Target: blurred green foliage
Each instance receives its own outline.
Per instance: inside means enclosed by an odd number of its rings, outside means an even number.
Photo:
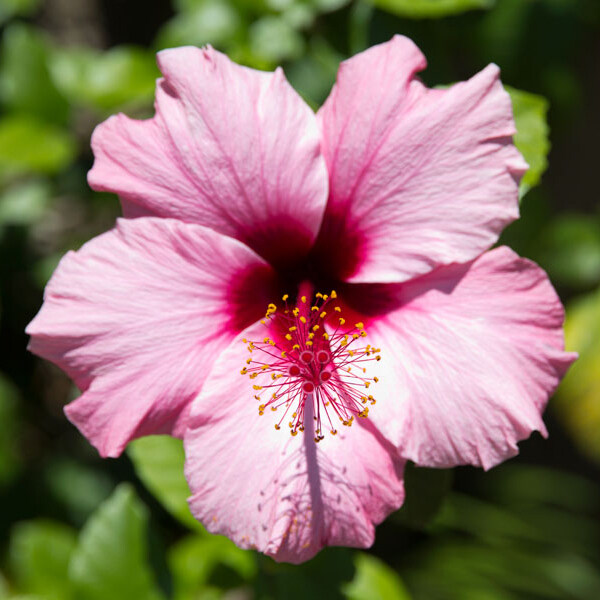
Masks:
[[[600,448],[600,216],[596,181],[599,84],[597,70],[600,6],[597,0],[168,0],[151,4],[136,0],[0,0],[0,344],[0,477],[2,548],[0,563],[0,598],[39,600],[281,598],[310,598],[461,600],[571,599],[594,600],[600,597]],[[282,63],[289,80],[315,110],[331,90],[341,60],[397,33],[410,35],[424,51],[431,65],[422,75],[428,86],[467,78],[490,61],[500,65],[513,103],[517,131],[515,142],[531,168],[521,182],[522,219],[510,227],[501,240],[545,267],[567,305],[567,346],[582,355],[562,385],[549,413],[550,442],[524,442],[522,458],[486,474],[468,469],[437,471],[407,467],[405,506],[378,528],[376,544],[370,553],[330,547],[302,566],[281,565],[205,531],[189,513],[181,441],[159,436],[135,441],[119,461],[101,461],[64,418],[61,407],[76,394],[62,373],[26,354],[24,328],[40,305],[43,286],[63,253],[112,226],[119,211],[115,197],[90,192],[84,177],[92,162],[89,139],[95,124],[118,110],[140,118],[151,116],[157,70],[154,53],[169,46],[211,44],[245,65],[269,70]]]

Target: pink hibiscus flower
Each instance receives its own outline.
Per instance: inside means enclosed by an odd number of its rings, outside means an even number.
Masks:
[[[83,393],[65,409],[67,416],[104,456],[118,456],[132,438],[165,432],[184,439],[191,511],[211,531],[285,561],[302,562],[326,545],[370,546],[375,525],[403,503],[403,462],[435,467],[470,464],[488,468],[517,453],[517,442],[536,430],[546,434],[540,414],[574,356],[563,351],[563,308],[543,270],[504,247],[485,252],[518,214],[518,180],[528,167],[510,140],[515,131],[510,102],[494,65],[444,91],[427,89],[415,75],[427,62],[411,40],[398,36],[343,63],[331,95],[316,116],[288,84],[281,70],[265,73],[238,66],[213,49],[181,48],[160,52],[155,118],[142,122],[118,114],[96,128],[92,142],[96,160],[88,178],[92,188],[119,194],[126,220],[62,259],[46,290],[44,306],[28,328],[31,350],[63,367]]]

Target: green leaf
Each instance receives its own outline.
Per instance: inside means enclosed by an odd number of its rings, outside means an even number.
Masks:
[[[0,0],[0,25],[7,21],[9,19],[16,16],[28,16],[34,13],[40,4],[41,0]]]
[[[67,123],[70,110],[66,100],[57,89],[51,78],[48,66],[48,61],[52,49],[43,34],[37,30],[21,23],[15,23],[6,29],[2,37],[1,52],[2,59],[0,67],[0,97],[3,104],[10,110],[34,115],[41,120],[63,125]]]
[[[79,461],[67,458],[54,457],[44,470],[43,477],[52,496],[66,508],[72,521],[82,524],[102,501],[106,499],[110,494],[112,486],[110,480],[104,472],[92,468]]]
[[[487,9],[492,8],[495,4],[496,0],[373,0],[373,3],[378,7],[403,17],[416,18],[437,18],[460,13],[474,9]]]
[[[204,536],[195,535],[185,538],[173,547],[169,554],[169,562],[174,580],[175,599],[180,600],[196,598],[199,592],[204,590],[216,576],[221,575],[221,579],[226,579],[226,587],[233,587],[237,583],[248,582],[256,576],[257,570],[256,558],[253,552],[238,548],[235,544],[225,537],[208,535]]]
[[[581,214],[561,214],[544,229],[533,250],[532,258],[542,266],[549,274],[552,281],[558,284],[578,289],[591,289],[600,283],[600,219]]]
[[[69,562],[77,542],[76,532],[63,524],[50,521],[36,520],[17,524],[13,527],[9,547],[9,562],[18,590],[23,593],[37,594],[48,600],[67,600],[73,597],[73,592],[68,577]]]
[[[8,116],[0,120],[0,182],[29,173],[53,174],[63,169],[73,160],[76,150],[75,142],[69,134],[61,129],[27,116]]]
[[[552,405],[569,431],[573,440],[585,454],[597,462],[600,462],[600,382],[600,287],[594,292],[581,298],[567,306],[565,328],[566,348],[579,353],[579,358],[571,367],[559,388]]]
[[[10,187],[0,195],[0,225],[29,225],[41,219],[48,207],[51,193],[50,186],[46,180],[31,180],[30,181],[20,182]]]
[[[134,599],[157,600],[164,598],[156,587],[147,562],[147,509],[137,498],[132,488],[126,484],[121,484],[109,499],[102,504],[88,521],[81,532],[78,545],[72,556],[69,572],[76,589],[78,600],[130,600]]]
[[[409,600],[410,597],[399,575],[383,562],[373,556],[360,552],[356,557],[356,573],[354,579],[348,584],[344,585],[342,590],[345,597],[350,600]]]
[[[539,183],[542,175],[547,167],[547,156],[550,149],[549,132],[547,121],[548,102],[544,97],[505,86],[506,90],[510,95],[513,106],[513,111],[517,132],[514,138],[514,143],[529,165],[529,169],[522,179],[520,186],[520,196],[523,197],[527,191]]]
[[[136,108],[151,103],[154,95],[155,83],[159,73],[155,63],[155,56],[148,50],[132,46],[118,46],[104,52],[100,52],[87,48],[67,48],[57,51],[53,56],[50,65],[52,75],[58,87],[71,102],[99,110],[109,112],[126,107]]]
[[[259,19],[252,24],[249,29],[249,37],[250,51],[256,58],[275,64],[301,57],[304,50],[304,39],[283,17],[269,15]]]
[[[129,444],[127,451],[135,467],[137,475],[146,486],[170,513],[190,528],[203,530],[202,526],[191,514],[186,500],[190,495],[189,487],[185,479],[183,470],[185,457],[181,440],[167,436],[148,436],[134,441]]]
[[[405,482],[406,498],[402,508],[393,516],[396,520],[409,527],[419,529],[426,527],[438,513],[452,485],[453,474],[451,470],[419,468],[408,462],[405,471]]]
[[[221,47],[226,46],[241,33],[242,21],[236,7],[226,0],[204,0],[188,7],[180,14],[176,16],[165,24],[158,35],[157,44],[158,48],[165,48],[186,45],[199,45],[210,44]]]

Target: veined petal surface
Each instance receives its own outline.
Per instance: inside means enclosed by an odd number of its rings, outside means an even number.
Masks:
[[[395,286],[394,300],[396,308],[379,317],[373,317],[367,327],[369,342],[381,348],[382,360],[371,370],[381,378],[376,389],[377,406],[369,413],[375,424],[399,449],[401,455],[421,466],[444,467],[468,464],[489,468],[518,452],[517,442],[528,437],[534,429],[547,434],[541,415],[550,396],[576,356],[563,350],[563,308],[544,271],[530,261],[520,258],[507,247],[500,247],[467,264],[446,266],[413,281]]]
[[[95,130],[92,141],[96,161],[87,179],[94,189],[120,194],[125,216],[156,215],[201,224],[243,241],[273,262],[291,260],[309,249],[319,228],[327,197],[327,175],[320,149],[319,133],[315,115],[288,83],[281,70],[262,72],[237,65],[212,48],[183,47],[159,52],[158,62],[165,79],[157,83],[155,118],[144,121],[133,120],[121,114],[110,118]]]
[[[323,137],[323,149],[329,173],[330,193],[327,210],[318,245],[333,237],[349,238],[358,258],[354,270],[346,279],[355,282],[400,282],[428,272],[440,265],[471,260],[493,244],[504,227],[518,216],[518,180],[528,167],[512,143],[511,137],[515,132],[510,98],[500,84],[498,68],[492,64],[466,82],[459,83],[446,90],[429,90],[414,75],[426,67],[425,58],[411,40],[397,35],[391,41],[372,48],[342,63],[335,86],[318,115]]]
[[[62,260],[46,288],[44,304],[27,329],[31,351],[55,363],[68,373],[84,394],[65,408],[67,415],[103,456],[118,456],[130,439],[156,433],[170,433],[181,436],[186,426],[191,401],[198,393],[216,357],[237,333],[231,316],[236,314],[234,288],[249,273],[269,273],[270,267],[251,250],[240,242],[204,227],[169,219],[141,218],[134,220],[119,220],[116,228],[88,242],[78,252],[69,252]]]
[[[186,475],[192,494],[189,502],[192,513],[212,532],[228,536],[243,548],[255,548],[279,561],[298,563],[309,559],[327,544],[368,548],[374,541],[374,526],[402,504],[404,493],[402,481],[403,461],[370,423],[354,425],[315,444],[309,424],[304,433],[291,438],[286,420],[278,432],[274,427],[282,414],[268,410],[261,417],[248,378],[239,376],[240,369],[249,353],[238,338],[220,357],[193,406],[188,430],[184,438],[186,454]],[[261,329],[251,328],[243,333],[250,338],[264,335]],[[313,423],[309,415],[306,423]]]

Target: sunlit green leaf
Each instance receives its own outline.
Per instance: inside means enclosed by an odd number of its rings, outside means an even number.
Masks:
[[[288,23],[283,18],[276,16],[265,16],[254,22],[249,29],[249,35],[250,51],[258,58],[276,64],[299,57],[302,53],[304,48],[304,41],[301,35]]]
[[[48,600],[67,600],[74,597],[68,575],[69,562],[76,545],[76,532],[63,524],[50,521],[38,520],[20,523],[14,526],[11,534],[9,550],[9,559],[11,570],[15,578],[16,586],[20,592],[38,594]]]
[[[435,18],[455,14],[474,9],[488,9],[493,7],[496,0],[373,0],[374,4],[380,8],[404,17],[417,18]]]
[[[41,0],[0,0],[0,24],[2,24],[9,19],[16,16],[27,16],[32,14],[37,9],[41,2]]]
[[[356,557],[356,573],[353,581],[343,587],[344,596],[350,600],[409,600],[410,596],[398,574],[383,562],[373,556],[360,552]]]
[[[121,484],[109,499],[104,502],[92,516],[81,531],[79,541],[71,560],[69,572],[76,589],[78,600],[130,600],[134,599],[159,600],[163,597],[154,584],[153,577],[147,561],[147,509],[137,498],[132,488],[126,484]]]
[[[54,53],[50,66],[53,78],[59,88],[71,102],[104,111],[112,111],[125,107],[135,107],[151,103],[154,93],[156,79],[159,75],[153,53],[145,49],[131,46],[118,46],[104,52],[100,52],[87,48],[65,48]]]
[[[0,99],[3,105],[12,111],[31,114],[42,120],[62,125],[66,124],[69,114],[69,107],[65,98],[59,93],[50,76],[48,62],[51,50],[49,43],[40,31],[21,23],[15,23],[6,28],[2,37],[0,71]]]
[[[51,174],[61,170],[71,162],[75,155],[75,142],[69,134],[61,129],[27,116],[11,116],[0,119],[0,181],[28,173],[38,173]]]
[[[579,353],[579,358],[571,367],[561,385],[553,402],[553,406],[570,432],[573,440],[586,455],[600,462],[600,287],[595,292],[585,296],[568,305],[565,327],[566,347]]]
[[[589,289],[600,283],[600,219],[581,214],[563,214],[558,217],[544,230],[533,251],[533,257],[548,273],[552,281],[556,284],[582,289]]]
[[[198,46],[209,44],[220,47],[228,45],[238,34],[242,24],[241,17],[233,4],[226,0],[201,0],[200,2],[186,3],[184,11],[166,23],[160,31],[157,42],[158,48],[165,48],[186,45],[194,45]]]
[[[185,479],[183,470],[185,457],[181,440],[166,436],[148,436],[134,441],[128,445],[128,454],[133,462],[138,476],[169,512],[179,519],[184,524],[195,529],[202,529],[201,525],[191,514],[186,500],[190,495],[189,487]]]
[[[241,584],[250,580],[256,575],[257,567],[255,556],[253,552],[240,549],[232,542],[223,536],[203,535],[201,536],[190,536],[181,541],[171,549],[169,556],[169,563],[173,577],[176,600],[186,600],[196,598],[199,592],[204,590],[211,582],[211,577],[225,576],[226,582],[217,581],[211,583],[224,583],[229,587],[235,587],[236,583]]]
[[[547,167],[547,157],[550,147],[550,143],[548,138],[549,132],[547,121],[548,102],[544,97],[504,86],[511,97],[516,128],[517,132],[514,138],[515,145],[523,155],[529,167],[520,184],[520,193],[521,197],[532,187],[538,184],[544,171]]]
[[[29,225],[39,220],[43,215],[48,205],[50,198],[50,187],[47,181],[43,180],[30,180],[13,185],[0,194],[0,225]]]

